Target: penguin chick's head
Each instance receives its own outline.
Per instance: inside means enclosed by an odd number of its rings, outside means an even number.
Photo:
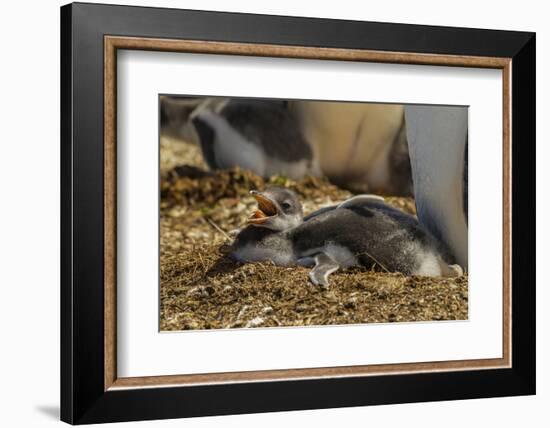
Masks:
[[[271,187],[262,192],[254,190],[249,193],[257,200],[258,208],[248,220],[249,224],[270,229],[276,231],[284,231],[295,227],[301,224],[303,220],[302,206],[296,194],[291,190],[280,187]]]

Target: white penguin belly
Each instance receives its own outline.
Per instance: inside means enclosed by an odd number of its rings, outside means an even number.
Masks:
[[[442,276],[441,262],[438,256],[430,252],[420,252],[417,261],[419,266],[414,270],[413,274],[423,276]]]
[[[310,167],[311,161],[305,159],[298,162],[286,162],[282,160],[272,159],[269,162],[265,161],[264,177],[269,177],[275,175],[282,175],[292,179],[299,179],[307,175],[319,175]]]
[[[249,141],[239,133],[222,117],[212,112],[207,111],[201,113],[201,118],[209,123],[216,131],[214,154],[217,167],[223,169],[227,169],[235,167],[239,167],[250,170],[259,175],[265,176],[266,161],[263,152],[256,145]]]
[[[403,107],[398,105],[331,102],[314,103],[298,101],[291,102],[291,108],[298,116],[304,136],[312,144],[321,169],[324,174],[330,177],[368,183],[373,188],[385,188],[390,180],[389,161],[389,156],[393,142],[401,126],[403,118]]]
[[[238,166],[244,169],[250,170],[261,176],[265,176],[265,160],[262,151],[252,143],[248,141],[230,128],[231,130],[223,134],[223,139],[216,139],[216,162],[222,169],[231,168]]]

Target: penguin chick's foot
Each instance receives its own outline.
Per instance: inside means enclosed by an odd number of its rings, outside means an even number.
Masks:
[[[328,278],[329,275],[337,270],[339,267],[338,263],[325,253],[319,253],[314,257],[315,263],[315,267],[310,271],[309,276],[313,284],[321,286],[324,288],[328,288],[329,283]]]
[[[449,269],[451,270],[451,275],[449,276],[459,277],[464,275],[464,272],[461,266],[457,264],[452,264],[454,265],[449,265]],[[454,274],[454,275],[452,274],[453,272]]]

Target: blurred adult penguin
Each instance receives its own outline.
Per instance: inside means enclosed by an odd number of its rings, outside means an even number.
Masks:
[[[381,193],[395,195],[412,195],[412,186],[410,164],[404,122],[403,105],[348,102],[329,102],[289,101],[289,107],[296,116],[304,136],[312,146],[319,163],[322,172],[334,182],[355,191]]]
[[[201,104],[203,98],[193,97],[183,97],[162,95],[160,98],[160,126],[161,134],[168,137],[180,139],[190,142],[196,142],[196,136],[192,126],[189,121],[189,117],[194,110]]]
[[[288,110],[286,102],[273,100],[229,99],[207,99],[189,116],[197,134],[204,158],[210,169],[221,169],[237,167],[250,170],[259,175],[267,178],[273,175],[284,175],[295,180],[307,175],[320,175],[320,171],[311,147],[303,136],[295,118]]]
[[[417,215],[420,223],[449,248],[457,263],[467,269],[468,261],[468,171],[467,167],[468,111],[466,107],[424,106],[405,106],[407,136],[411,161]]]

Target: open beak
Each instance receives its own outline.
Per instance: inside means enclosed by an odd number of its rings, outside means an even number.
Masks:
[[[252,215],[248,220],[248,223],[260,225],[265,223],[271,218],[277,215],[278,211],[277,207],[273,201],[263,195],[259,192],[255,191],[250,191],[251,195],[257,200],[258,208]]]

